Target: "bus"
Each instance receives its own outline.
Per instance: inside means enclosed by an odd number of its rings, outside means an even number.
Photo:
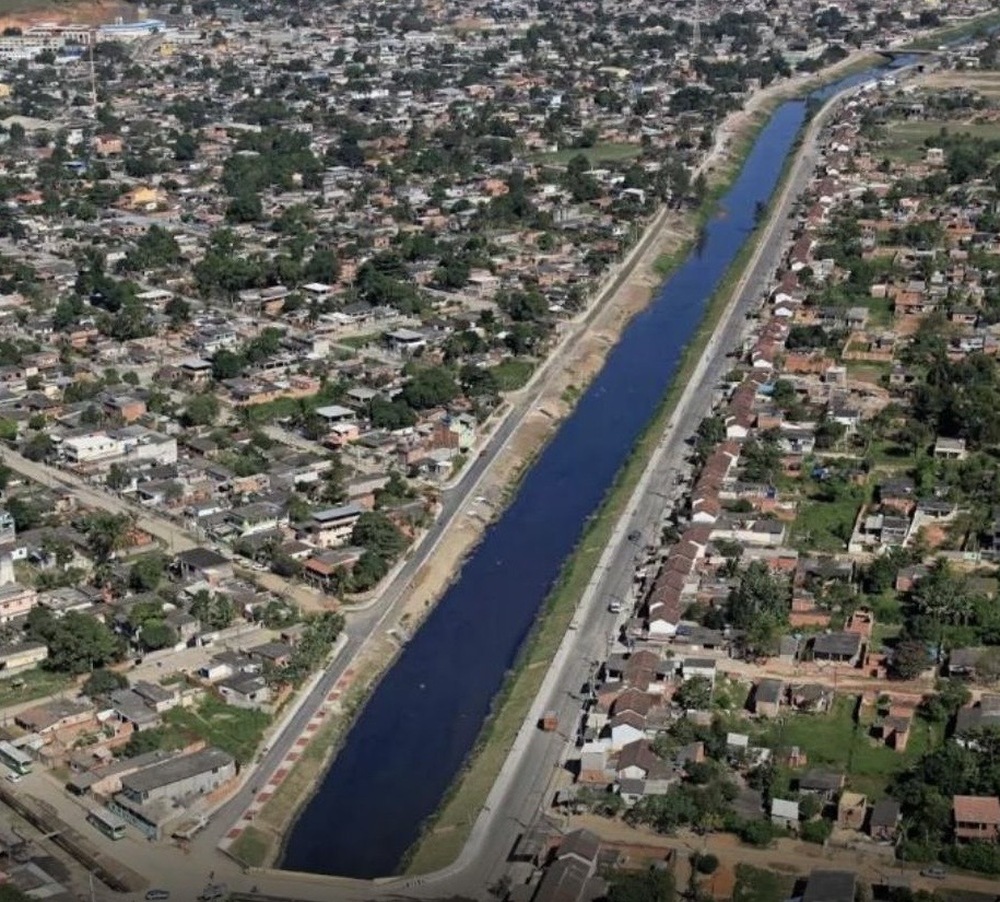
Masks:
[[[88,814],[87,819],[94,827],[111,839],[116,841],[124,837],[126,828],[125,821],[108,811],[100,809],[92,809]]]
[[[0,741],[0,761],[15,773],[23,775],[31,772],[32,768],[32,760],[30,756],[7,741]]]

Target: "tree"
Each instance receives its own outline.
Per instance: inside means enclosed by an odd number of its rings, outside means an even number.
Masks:
[[[138,592],[150,592],[156,589],[159,585],[165,572],[167,563],[165,556],[159,550],[143,555],[136,559],[129,570],[129,587]]]
[[[606,899],[610,902],[674,902],[675,896],[673,875],[666,869],[652,868],[643,872],[628,870],[615,870],[607,875],[609,886]]]
[[[239,377],[243,372],[246,366],[246,361],[242,356],[227,349],[222,349],[214,354],[211,361],[213,378],[217,381],[222,381]]]
[[[220,593],[211,593],[203,588],[194,595],[189,612],[200,621],[203,629],[210,630],[224,629],[230,625],[235,617],[236,612],[232,602],[228,596]]]
[[[695,676],[690,679],[686,680],[679,686],[674,695],[674,699],[679,706],[685,710],[704,710],[708,708],[711,702],[712,690],[711,680],[701,676]]]
[[[127,688],[129,680],[120,673],[104,668],[100,668],[93,671],[80,689],[83,693],[92,699],[98,697],[107,696],[118,689]]]
[[[363,547],[367,550],[379,555],[389,561],[395,560],[407,546],[407,540],[396,525],[381,511],[368,511],[361,514],[353,528],[351,538],[352,544]]]
[[[730,592],[727,605],[727,611],[730,622],[737,628],[744,629],[750,628],[760,615],[774,615],[783,620],[787,619],[788,603],[786,587],[772,576],[765,563],[754,561],[743,572],[738,586]]]
[[[133,478],[127,467],[117,462],[111,465],[105,479],[106,485],[114,491],[122,491],[130,486]]]
[[[177,643],[177,635],[173,628],[163,620],[153,619],[145,622],[142,626],[139,636],[140,643],[143,648],[150,651],[165,648]]]
[[[191,313],[191,305],[185,298],[175,295],[168,300],[164,307],[164,311],[170,319],[171,325],[175,328],[189,321]]]
[[[103,667],[120,659],[123,654],[122,644],[104,624],[94,618],[79,612],[70,611],[62,618],[42,627],[45,633],[42,637],[48,646],[49,656],[43,664],[49,670],[79,674]]]
[[[116,552],[125,547],[133,524],[130,515],[99,512],[89,516],[84,527],[89,549],[98,563],[105,563],[115,556]]]
[[[719,859],[713,853],[697,854],[694,859],[694,865],[698,872],[707,875],[713,874],[718,868],[719,864]]]
[[[245,190],[233,198],[227,207],[225,215],[227,222],[239,224],[257,222],[263,218],[263,206],[259,195],[249,190]]]
[[[187,425],[196,426],[208,426],[213,424],[218,417],[220,410],[220,404],[218,398],[209,391],[195,396],[189,400],[184,413],[184,420]]]
[[[896,647],[892,656],[892,672],[900,678],[905,680],[914,679],[930,666],[931,658],[924,643],[916,640],[903,640]]]
[[[404,386],[400,395],[412,409],[421,410],[444,405],[453,400],[459,394],[459,388],[450,370],[443,367],[429,367],[419,370]]]

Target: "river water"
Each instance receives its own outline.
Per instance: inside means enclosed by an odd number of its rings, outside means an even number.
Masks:
[[[662,287],[654,301],[631,322],[599,373],[523,480],[515,499],[484,537],[454,583],[380,683],[350,731],[344,745],[288,836],[282,865],[283,869],[365,878],[393,875],[427,818],[433,814],[474,743],[498,691],[563,564],[669,386],[684,347],[695,332],[715,288],[751,232],[757,205],[768,201],[806,116],[806,101],[794,100],[780,106],[760,133],[738,177],[722,200],[699,245]],[[816,92],[817,100],[884,70],[869,70]]]

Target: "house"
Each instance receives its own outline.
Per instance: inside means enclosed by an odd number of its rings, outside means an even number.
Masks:
[[[980,659],[987,650],[984,646],[954,649],[950,652],[947,665],[949,676],[960,676],[975,679],[978,665]]]
[[[354,527],[358,520],[365,510],[360,504],[351,503],[344,505],[319,511],[314,513],[309,528],[313,543],[322,548],[335,548],[346,544],[350,539]]]
[[[800,818],[799,805],[798,801],[780,799],[776,798],[772,800],[770,813],[771,823],[776,826],[791,830],[797,830]]]
[[[122,779],[122,793],[131,800],[142,803],[163,799],[178,800],[210,792],[236,775],[236,762],[228,753],[211,746],[191,754],[178,756],[143,769]]]
[[[533,902],[587,902],[603,897],[608,889],[606,883],[597,873],[598,857],[600,850],[600,840],[588,831],[578,830],[566,835],[555,854],[555,860],[545,871],[533,898]]]
[[[754,713],[766,717],[778,717],[785,689],[783,681],[776,679],[766,679],[759,682],[754,689],[753,705]]]
[[[811,683],[792,685],[789,690],[789,703],[799,711],[811,713],[825,713],[831,706],[834,696],[833,690],[820,684]]]
[[[813,657],[815,661],[843,663],[852,666],[856,666],[860,660],[862,648],[862,638],[858,633],[850,632],[840,632],[821,635],[815,638],[813,642]]]
[[[817,869],[810,872],[802,898],[802,902],[854,902],[857,889],[857,875],[850,871],[826,870]]]
[[[238,673],[225,678],[217,683],[216,687],[223,699],[230,705],[240,708],[261,708],[270,701],[271,697],[270,689],[262,676],[248,673]]]
[[[0,624],[8,623],[27,614],[38,603],[38,595],[35,589],[29,586],[23,586],[15,582],[0,585]]]
[[[995,843],[1000,839],[1000,800],[995,796],[978,796],[956,795],[953,799],[953,812],[955,836],[957,841],[975,841]]]
[[[48,649],[45,643],[28,641],[0,646],[0,676],[9,676],[32,668],[48,658]]]
[[[933,453],[935,458],[947,460],[954,460],[959,461],[964,460],[967,455],[966,440],[959,438],[954,438],[938,437],[935,443]]]
[[[214,585],[233,577],[234,573],[231,561],[220,554],[208,548],[198,547],[178,553],[175,559],[181,575],[184,579],[202,580]]]
[[[798,780],[798,788],[801,793],[809,793],[817,795],[828,801],[832,801],[835,795],[843,789],[845,778],[843,774],[815,769],[806,772]]]
[[[896,800],[889,798],[884,798],[877,801],[871,810],[868,825],[868,831],[872,839],[881,842],[894,842],[897,836],[901,819],[901,806]]]

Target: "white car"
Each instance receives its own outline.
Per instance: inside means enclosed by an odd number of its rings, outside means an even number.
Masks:
[[[19,782],[23,779],[23,775],[18,773],[11,772],[6,775],[6,780],[11,783],[15,784]]]

